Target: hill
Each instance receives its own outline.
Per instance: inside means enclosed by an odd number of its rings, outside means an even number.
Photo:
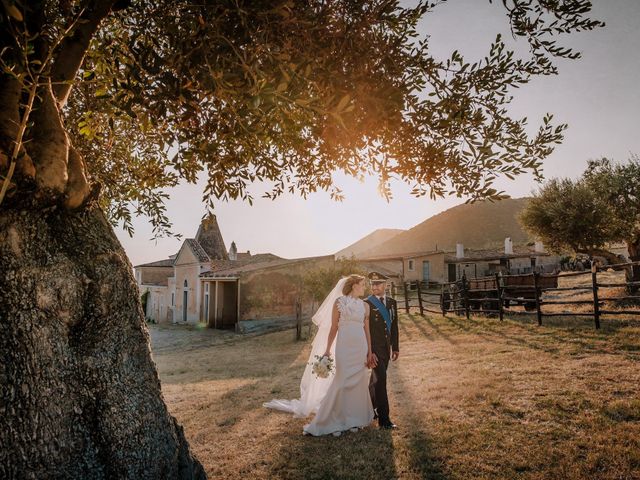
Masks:
[[[460,205],[447,210],[428,219],[423,222],[364,252],[358,256],[362,258],[381,255],[398,255],[438,249],[448,251],[454,251],[457,243],[462,243],[465,248],[480,249],[502,247],[506,237],[511,237],[514,245],[527,243],[532,240],[519,224],[517,217],[528,201],[528,197],[517,199],[507,199],[494,203],[486,201]]]
[[[354,243],[335,253],[336,258],[344,257],[349,258],[353,256],[359,256],[366,251],[371,250],[388,241],[405,231],[400,229],[378,229]]]

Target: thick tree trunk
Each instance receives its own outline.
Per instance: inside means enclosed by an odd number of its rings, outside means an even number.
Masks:
[[[3,204],[0,210],[0,413],[0,479],[31,478],[97,479],[106,478],[155,479],[200,479],[206,476],[199,462],[191,455],[181,427],[167,411],[162,397],[158,375],[150,354],[148,331],[144,322],[137,288],[126,255],[101,211],[93,206],[77,212],[52,207],[46,210]]]
[[[640,234],[632,236],[634,237],[628,240],[627,241],[627,249],[629,257],[631,261],[640,261]]]
[[[629,258],[632,262],[640,261],[640,234],[635,234],[631,239],[627,240],[627,247]],[[626,276],[627,282],[640,282],[640,265],[632,265],[626,272]],[[630,293],[634,294],[638,292],[639,286],[633,285],[628,285],[627,289]]]

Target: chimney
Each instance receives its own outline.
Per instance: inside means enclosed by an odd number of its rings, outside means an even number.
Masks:
[[[510,237],[506,237],[504,243],[504,249],[505,247],[504,253],[508,255],[514,254],[513,253],[513,246],[512,241]]]
[[[544,253],[544,246],[542,241],[537,241],[535,242],[534,251],[537,253]]]
[[[456,258],[464,258],[464,248],[462,243],[457,243],[456,246]]]
[[[237,249],[236,245],[234,241],[232,241],[230,249],[228,254],[229,260],[235,261],[236,259],[237,261]]]

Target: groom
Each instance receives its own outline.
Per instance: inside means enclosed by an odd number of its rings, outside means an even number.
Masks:
[[[368,276],[371,286],[372,294],[366,300],[371,310],[369,324],[373,355],[373,367],[369,388],[373,406],[377,417],[380,428],[387,429],[397,428],[389,416],[389,405],[387,391],[387,369],[390,358],[394,361],[399,357],[397,304],[395,300],[385,295],[387,277],[377,272],[371,272]]]

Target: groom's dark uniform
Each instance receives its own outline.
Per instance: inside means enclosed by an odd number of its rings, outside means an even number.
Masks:
[[[377,355],[378,361],[377,365],[372,372],[369,388],[373,406],[376,410],[380,426],[387,426],[392,424],[389,415],[389,405],[387,391],[387,369],[392,351],[399,352],[399,344],[397,302],[392,298],[388,297],[375,298],[371,296],[364,300],[370,305],[369,326],[373,353]],[[368,276],[372,283],[378,281],[386,281],[386,277],[376,272],[372,272]],[[385,308],[388,313],[390,324],[387,324],[384,313],[380,310]]]

